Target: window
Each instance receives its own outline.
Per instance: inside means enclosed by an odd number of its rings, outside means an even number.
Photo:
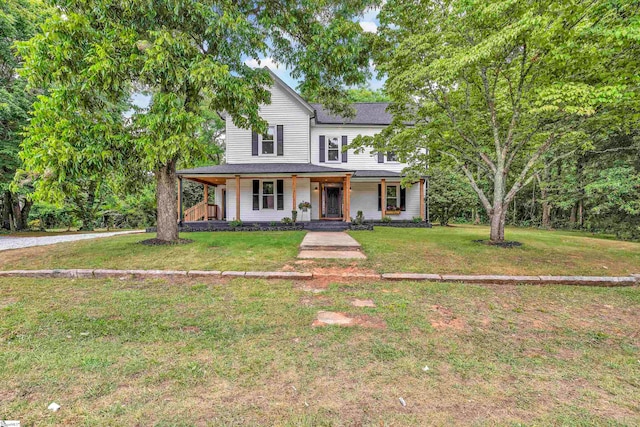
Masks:
[[[388,186],[386,190],[387,190],[386,199],[387,209],[391,208],[392,207],[394,208],[399,207],[398,200],[398,191],[397,186]]]
[[[262,189],[263,204],[262,209],[274,209],[274,183],[271,181],[264,181],[262,184],[263,188]]]
[[[327,162],[340,162],[340,143],[338,137],[329,137],[327,147]]]
[[[262,143],[261,154],[266,155],[271,155],[275,154],[275,142],[276,126],[269,126],[267,131],[262,136]]]
[[[397,162],[397,156],[395,152],[394,151],[391,151],[387,152],[387,161],[390,162]]]

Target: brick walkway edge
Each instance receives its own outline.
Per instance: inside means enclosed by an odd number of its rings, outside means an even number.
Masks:
[[[540,285],[555,284],[590,286],[632,286],[640,283],[640,274],[632,274],[627,276],[527,276],[483,275],[449,275],[406,273],[362,274],[357,273],[331,274],[294,272],[226,271],[202,271],[166,270],[121,270],[99,269],[56,269],[54,270],[14,270],[0,271],[0,277],[87,278],[165,278],[186,277],[195,278],[218,277],[240,277],[270,279],[310,280],[315,278],[356,279],[406,281],[457,282],[480,284],[536,284]]]

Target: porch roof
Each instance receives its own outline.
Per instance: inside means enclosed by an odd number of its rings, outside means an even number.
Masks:
[[[177,175],[227,175],[250,174],[286,174],[311,173],[315,174],[322,173],[334,174],[347,173],[355,173],[356,171],[352,170],[321,166],[308,163],[251,163],[247,164],[228,164],[212,166],[208,166],[182,170],[177,171]]]
[[[385,170],[366,170],[344,169],[317,165],[306,163],[254,163],[252,164],[229,164],[194,168],[176,171],[178,175],[195,176],[193,175],[209,176],[255,174],[319,174],[338,175],[347,173],[351,173],[353,178],[402,178],[402,173]]]

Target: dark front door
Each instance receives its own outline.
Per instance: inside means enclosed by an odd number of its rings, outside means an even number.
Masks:
[[[341,218],[341,206],[340,189],[336,187],[326,187],[326,194],[327,198],[326,203],[326,208],[327,218]]]

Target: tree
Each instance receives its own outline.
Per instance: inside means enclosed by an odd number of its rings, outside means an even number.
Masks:
[[[549,166],[591,143],[586,131],[589,121],[604,114],[620,122],[619,116],[638,122],[638,60],[640,56],[638,3],[603,0],[581,2],[549,0],[534,2],[464,0],[424,1],[389,0],[382,8],[374,55],[377,69],[388,77],[384,88],[392,100],[393,124],[374,138],[362,138],[354,142],[355,149],[370,145],[377,151],[394,151],[419,173],[424,173],[430,153],[448,156],[456,163],[471,185],[491,220],[490,242],[503,242],[506,209],[521,189],[531,182],[542,167],[542,158],[552,152],[554,156],[545,160]],[[478,183],[479,175],[491,179],[491,188],[484,188]]]
[[[301,78],[300,90],[316,92],[319,100],[336,112],[350,112],[345,102],[345,87],[363,84],[368,74],[368,55],[367,40],[360,27],[352,18],[372,3],[366,0],[329,0],[272,2],[264,0],[221,2],[210,0],[135,0],[124,2],[108,0],[85,1],[75,0],[53,0],[59,13],[45,23],[43,32],[21,46],[26,62],[24,72],[33,84],[42,84],[79,102],[96,117],[104,116],[107,107],[141,89],[151,93],[152,101],[148,108],[132,110],[131,126],[121,127],[122,134],[131,141],[141,166],[154,172],[157,185],[157,238],[171,242],[178,239],[176,207],[176,163],[190,163],[205,156],[203,145],[198,137],[209,113],[224,110],[238,126],[263,131],[267,124],[259,117],[259,106],[270,102],[271,77],[265,69],[251,69],[244,61],[268,56],[292,69],[293,78]],[[86,160],[98,159],[100,154],[87,152]]]
[[[439,221],[440,225],[444,226],[448,225],[450,219],[457,216],[464,211],[470,212],[477,204],[477,197],[469,187],[464,177],[447,169],[437,168],[429,170],[429,199],[430,207],[434,214],[435,219]]]
[[[34,96],[25,90],[26,80],[17,77],[17,69],[23,60],[13,49],[13,44],[17,41],[26,40],[32,37],[39,22],[42,21],[46,10],[40,2],[35,0],[5,0],[0,5],[0,189],[1,219],[0,228],[25,229],[31,203],[20,191],[10,189],[15,174],[20,165],[19,152],[19,146],[22,140],[21,130],[27,123],[29,111],[34,100]]]

